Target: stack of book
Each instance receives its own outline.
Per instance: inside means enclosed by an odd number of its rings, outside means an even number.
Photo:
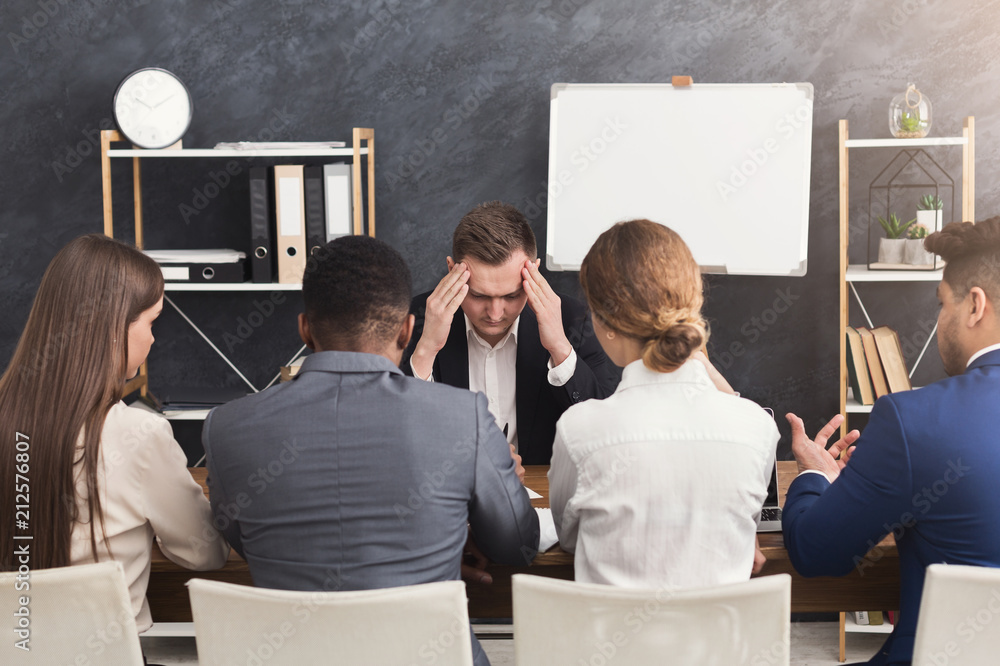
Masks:
[[[911,390],[912,387],[897,332],[887,326],[883,326],[869,330],[863,327],[855,328],[849,326],[846,330],[848,378],[855,400],[864,405],[873,405],[876,399],[888,393]]]

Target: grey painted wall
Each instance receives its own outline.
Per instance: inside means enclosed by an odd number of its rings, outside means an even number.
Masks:
[[[218,141],[263,138],[294,140],[349,139],[353,125],[376,128],[377,234],[403,252],[412,267],[417,291],[430,288],[443,273],[452,228],[464,211],[482,200],[503,199],[525,208],[544,247],[545,207],[531,205],[546,188],[549,86],[554,82],[662,82],[681,72],[700,82],[810,81],[816,86],[808,276],[801,278],[709,277],[706,312],[712,323],[711,353],[723,371],[743,394],[779,412],[796,410],[813,429],[837,410],[837,119],[850,118],[853,137],[887,137],[886,109],[889,99],[913,80],[934,101],[934,135],[960,135],[963,116],[977,116],[977,208],[980,219],[998,212],[996,80],[1000,5],[984,1],[909,0],[857,3],[771,1],[715,2],[562,0],[500,3],[475,0],[360,2],[171,2],[164,0],[6,0],[0,8],[0,123],[4,138],[0,217],[0,359],[10,359],[41,274],[56,250],[73,237],[103,228],[96,131],[110,126],[111,98],[121,77],[140,66],[163,66],[179,75],[193,93],[196,113],[184,145],[204,148]],[[220,161],[148,161],[145,166],[147,247],[248,247],[246,180],[237,177],[195,217],[182,214],[224,164]],[[271,300],[266,294],[177,295],[175,300],[225,348],[254,383],[263,384],[298,347],[293,317],[302,305],[296,293]],[[167,311],[159,324],[150,363],[154,390],[178,383],[208,386],[240,383],[175,313]],[[878,321],[899,328],[911,364],[937,313],[931,284],[868,286],[864,290]],[[852,157],[855,222],[865,225],[868,182],[892,155],[875,151]],[[116,235],[130,237],[130,179],[125,161],[115,169]],[[914,380],[920,385],[943,376],[934,344]],[[566,292],[577,292],[576,274],[555,274],[552,281]],[[937,154],[959,177],[958,152]]]

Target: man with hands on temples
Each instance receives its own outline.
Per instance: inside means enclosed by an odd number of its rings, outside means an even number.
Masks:
[[[607,358],[593,335],[586,307],[577,300],[556,293],[540,273],[535,237],[524,215],[513,206],[496,201],[479,205],[464,216],[454,232],[452,256],[447,258],[448,273],[431,292],[414,297],[410,309],[417,319],[413,336],[402,362],[403,371],[416,377],[485,393],[492,413],[511,446],[513,456],[519,455],[524,464],[549,464],[557,419],[571,404],[592,398],[603,398],[613,393],[621,373]]]

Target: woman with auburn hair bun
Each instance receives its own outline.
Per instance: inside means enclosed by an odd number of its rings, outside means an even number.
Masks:
[[[114,560],[122,563],[139,632],[153,626],[146,596],[154,537],[166,557],[187,568],[205,570],[223,566],[230,548],[213,525],[209,502],[186,468],[186,457],[172,435],[170,424],[159,415],[126,406],[121,400],[126,381],[136,375],[153,342],[152,324],[162,309],[164,285],[160,266],[133,246],[96,233],[75,238],[55,255],[43,276],[18,345],[0,381],[0,476],[12,480],[27,467],[31,482],[29,532],[16,528],[14,483],[0,484],[0,512],[6,519],[0,522],[0,543],[11,544],[16,536],[32,535],[31,569],[41,569]],[[19,567],[9,547],[0,554],[0,569],[10,571]]]
[[[700,270],[683,240],[671,229],[646,219],[617,223],[599,237],[582,262],[580,280],[590,308],[595,333],[611,361],[625,369],[618,390],[605,400],[591,400],[572,406],[558,422],[550,470],[550,502],[560,544],[575,555],[576,580],[628,587],[692,588],[746,580],[764,564],[756,544],[756,525],[767,494],[779,434],[773,419],[755,403],[738,397],[701,351],[709,336],[701,310],[703,299]]]

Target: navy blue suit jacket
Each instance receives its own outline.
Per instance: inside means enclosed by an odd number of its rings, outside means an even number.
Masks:
[[[579,300],[560,294],[564,332],[578,355],[574,376],[564,386],[552,386],[547,379],[550,354],[541,344],[536,316],[529,305],[525,305],[520,317],[516,358],[516,405],[518,436],[518,451],[525,465],[547,465],[551,461],[556,422],[572,404],[594,398],[601,399],[613,394],[621,378],[621,371],[607,357],[594,336],[588,309]],[[447,342],[438,354],[433,365],[434,381],[461,388],[469,389],[468,339],[463,311],[459,309],[455,314]],[[410,358],[423,331],[427,292],[414,298],[411,304],[411,312],[416,318],[414,333],[401,362],[403,372],[412,376]]]
[[[882,650],[870,664],[910,664],[926,566],[933,563],[945,563],[1000,567],[1000,426],[1000,351],[993,351],[976,359],[964,374],[912,391],[887,395],[877,400],[851,461],[832,485],[818,474],[803,474],[790,485],[783,513],[784,540],[795,569],[804,576],[843,575],[856,568],[863,573],[879,554],[865,554],[887,534],[893,531],[899,550],[901,592],[898,623]]]

